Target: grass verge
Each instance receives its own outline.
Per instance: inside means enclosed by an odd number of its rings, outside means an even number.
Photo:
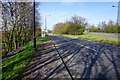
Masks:
[[[61,35],[63,36],[76,38],[88,40],[92,40],[93,41],[105,43],[113,45],[118,45],[116,46],[120,45],[119,39],[115,38],[112,38],[104,36],[92,35],[84,34],[82,35]]]
[[[19,52],[15,55],[10,57],[5,61],[2,63],[2,70],[3,74],[2,72],[2,78],[3,80],[10,79],[18,80],[20,77],[23,71],[23,68],[26,67],[26,66],[34,54],[35,53],[34,48],[34,42],[32,42],[22,48],[22,52]],[[41,41],[46,41],[50,40],[49,36],[44,37],[46,38],[41,38],[41,37],[36,40],[36,45],[38,48],[38,44],[39,45]]]

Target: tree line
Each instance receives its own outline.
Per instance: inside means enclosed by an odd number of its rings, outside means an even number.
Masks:
[[[62,23],[58,23],[54,25],[53,29],[53,33],[56,34],[64,34],[77,35],[83,34],[83,33],[85,29],[83,28],[85,28],[85,24],[87,24],[87,22],[85,18],[75,15],[76,16],[72,16],[71,19],[66,21],[67,22]]]
[[[3,2],[1,3],[2,11],[2,31],[6,32],[2,36],[2,54],[3,56],[17,48],[24,45],[28,42],[32,40],[33,40],[34,36],[34,22],[33,13],[34,15],[33,11],[34,7],[33,9],[33,3],[31,2]],[[37,8],[38,8],[39,4],[40,3],[36,3],[35,6],[36,7],[35,12],[36,17],[35,15],[36,20],[35,18],[36,24],[35,22],[36,26],[36,37],[41,35],[40,21],[40,15]]]
[[[111,33],[120,33],[120,26],[117,25],[117,23],[115,23],[111,20],[107,23],[104,21],[103,21],[96,26],[98,27],[96,27],[93,25],[88,25],[90,26],[89,31],[90,32],[98,32]]]
[[[53,30],[52,30],[54,34],[64,34],[77,35],[84,34],[82,33],[86,30],[90,32],[97,32],[112,33],[120,33],[120,26],[117,26],[119,25],[111,20],[107,23],[104,21],[103,21],[96,26],[94,25],[92,25],[88,23],[87,22],[85,18],[75,15],[76,16],[72,16],[70,20],[66,20],[68,21],[62,23],[58,23],[53,26]],[[85,29],[85,26],[88,26],[88,29]]]

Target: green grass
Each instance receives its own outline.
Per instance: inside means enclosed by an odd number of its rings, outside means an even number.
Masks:
[[[13,56],[8,58],[7,60],[2,63],[2,70],[3,74],[2,75],[2,79],[17,79],[18,80],[20,77],[23,71],[23,69],[28,63],[31,59],[35,52],[34,49],[34,42],[32,42],[22,48],[23,51],[22,52],[18,52],[17,54]],[[41,41],[46,41],[50,40],[49,36],[44,37],[46,38],[40,38],[36,40],[36,44],[38,48],[38,44],[39,45]]]
[[[99,42],[106,43],[113,45],[120,45],[120,44],[117,38],[112,38],[104,36],[92,35],[84,34],[82,35],[61,35],[63,36],[77,38],[82,39],[91,40]]]

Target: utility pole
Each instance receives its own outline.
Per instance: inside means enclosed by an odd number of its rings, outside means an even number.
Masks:
[[[47,31],[47,16],[52,16],[50,15],[46,15],[45,18],[45,34],[47,33],[46,29]]]
[[[119,27],[120,25],[120,0],[118,3],[118,10],[117,21]]]
[[[118,3],[118,8],[117,21],[116,32],[117,34],[117,26],[120,26],[120,0]],[[111,7],[115,7],[117,6],[113,6]]]
[[[48,16],[45,16],[45,34],[46,36],[46,31],[47,27],[46,24],[47,24],[46,21],[46,17]]]
[[[36,37],[35,33],[36,35],[35,26],[35,0],[34,1],[33,5],[34,11],[34,15],[33,13],[34,21],[34,49],[36,49]]]
[[[117,30],[118,27],[117,26],[118,26],[120,26],[120,0],[118,3],[118,11],[117,20],[117,24],[116,28],[117,27],[116,29],[116,34],[118,29]]]

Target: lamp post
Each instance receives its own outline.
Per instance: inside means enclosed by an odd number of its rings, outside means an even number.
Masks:
[[[50,15],[46,15],[45,18],[45,32],[46,34],[47,26],[47,16],[52,16]]]
[[[120,0],[118,3],[118,6],[114,6],[114,5],[111,7],[118,7],[118,8],[117,21],[116,32],[117,34],[117,26],[120,26]]]
[[[36,39],[35,32],[36,34],[35,27],[35,0],[34,1],[33,5],[34,11],[33,17],[34,19],[34,49],[36,49]]]

